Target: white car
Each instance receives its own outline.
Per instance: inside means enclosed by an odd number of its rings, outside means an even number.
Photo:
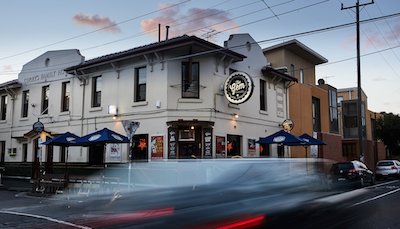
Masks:
[[[376,165],[375,177],[377,180],[383,178],[389,177],[398,178],[400,177],[400,162],[397,160],[380,160],[382,161],[378,161]]]

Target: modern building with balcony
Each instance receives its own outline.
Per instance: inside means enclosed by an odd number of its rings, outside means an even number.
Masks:
[[[341,151],[341,137],[339,130],[337,103],[337,92],[336,88],[325,83],[321,78],[316,85],[315,67],[320,64],[326,63],[328,60],[313,50],[297,40],[291,40],[270,47],[264,48],[263,52],[271,66],[276,69],[280,69],[297,79],[298,83],[289,85],[289,118],[294,122],[293,134],[298,136],[304,133],[306,133],[325,142],[327,146],[312,146],[305,150],[302,146],[298,147],[291,147],[291,157],[301,157],[299,158],[309,157],[324,158],[339,161],[343,159]]]
[[[348,88],[338,89],[338,103],[340,118],[340,132],[343,137],[342,151],[345,160],[361,160],[360,151],[360,141],[358,131],[359,131],[358,118],[358,89],[354,87],[352,88]],[[364,156],[363,160],[369,167],[374,168],[377,161],[386,158],[385,147],[382,141],[377,140],[375,135],[376,125],[376,120],[381,117],[380,114],[368,110],[368,99],[364,91],[361,89],[361,117],[362,147]]]

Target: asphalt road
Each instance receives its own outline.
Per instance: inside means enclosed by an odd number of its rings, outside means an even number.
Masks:
[[[351,189],[336,191],[334,195],[330,195],[316,200],[313,204],[317,206],[321,203],[329,203],[333,208],[325,209],[317,214],[311,212],[303,223],[302,227],[309,228],[397,228],[400,223],[400,218],[398,214],[400,211],[400,206],[396,203],[400,203],[400,181],[394,180],[390,181],[380,182],[379,184],[358,189]],[[91,212],[82,212],[80,206],[82,201],[73,198],[67,199],[66,196],[60,195],[57,197],[49,198],[35,197],[29,196],[24,193],[14,191],[0,190],[0,228],[91,228],[82,223],[86,217],[90,216]],[[291,225],[291,219],[287,219],[286,227],[299,228],[299,224]],[[276,225],[272,228],[285,228]],[[82,221],[75,219],[78,215]]]

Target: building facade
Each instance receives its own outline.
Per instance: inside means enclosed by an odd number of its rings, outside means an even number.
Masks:
[[[343,150],[343,157],[347,160],[360,160],[360,141],[358,133],[358,118],[357,114],[358,106],[357,107],[358,99],[358,88],[344,88],[342,89],[338,89],[338,101],[340,117],[340,131],[343,137],[343,142],[342,146]],[[376,120],[382,116],[369,110],[368,109],[368,100],[367,96],[363,90],[361,90],[361,119],[362,126],[361,128],[363,136],[362,145],[364,157],[364,161],[370,168],[374,168],[377,161],[386,158],[385,147],[382,141],[378,140],[375,135],[376,127]]]
[[[339,161],[343,159],[341,155],[341,137],[339,133],[337,103],[337,90],[320,79],[316,85],[315,66],[326,63],[327,59],[297,40],[291,40],[286,42],[262,49],[272,67],[276,69],[281,69],[293,77],[297,79],[298,83],[294,84],[289,87],[289,118],[294,122],[293,134],[298,136],[304,133],[306,133],[325,142],[327,146],[311,146],[309,150],[305,151],[303,147],[291,147],[292,157],[314,157],[330,159]]]
[[[296,79],[269,66],[259,45],[247,34],[234,34],[221,47],[193,36],[182,36],[85,61],[83,56],[76,50],[49,51],[25,64],[17,80],[0,85],[0,91],[4,116],[0,125],[0,149],[4,158],[1,162],[10,168],[7,173],[16,172],[25,166],[27,171],[37,164],[43,164],[50,173],[54,164],[66,164],[66,147],[45,146],[40,143],[47,139],[68,131],[80,137],[106,127],[126,136],[122,123],[135,121],[140,124],[135,133],[131,150],[129,144],[107,144],[107,148],[97,145],[86,147],[69,147],[68,162],[88,166],[104,166],[104,164],[125,163],[131,160],[144,161],[166,159],[195,158],[227,158],[237,156],[245,157],[278,156],[276,146],[260,147],[254,142],[260,138],[278,131],[280,123],[288,117],[288,87]]]

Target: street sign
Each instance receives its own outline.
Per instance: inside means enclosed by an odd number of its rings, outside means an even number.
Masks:
[[[126,120],[123,120],[121,121],[124,128],[127,134],[127,138],[128,136],[129,140],[131,140],[137,129],[138,127],[139,129],[140,124],[139,122]]]

